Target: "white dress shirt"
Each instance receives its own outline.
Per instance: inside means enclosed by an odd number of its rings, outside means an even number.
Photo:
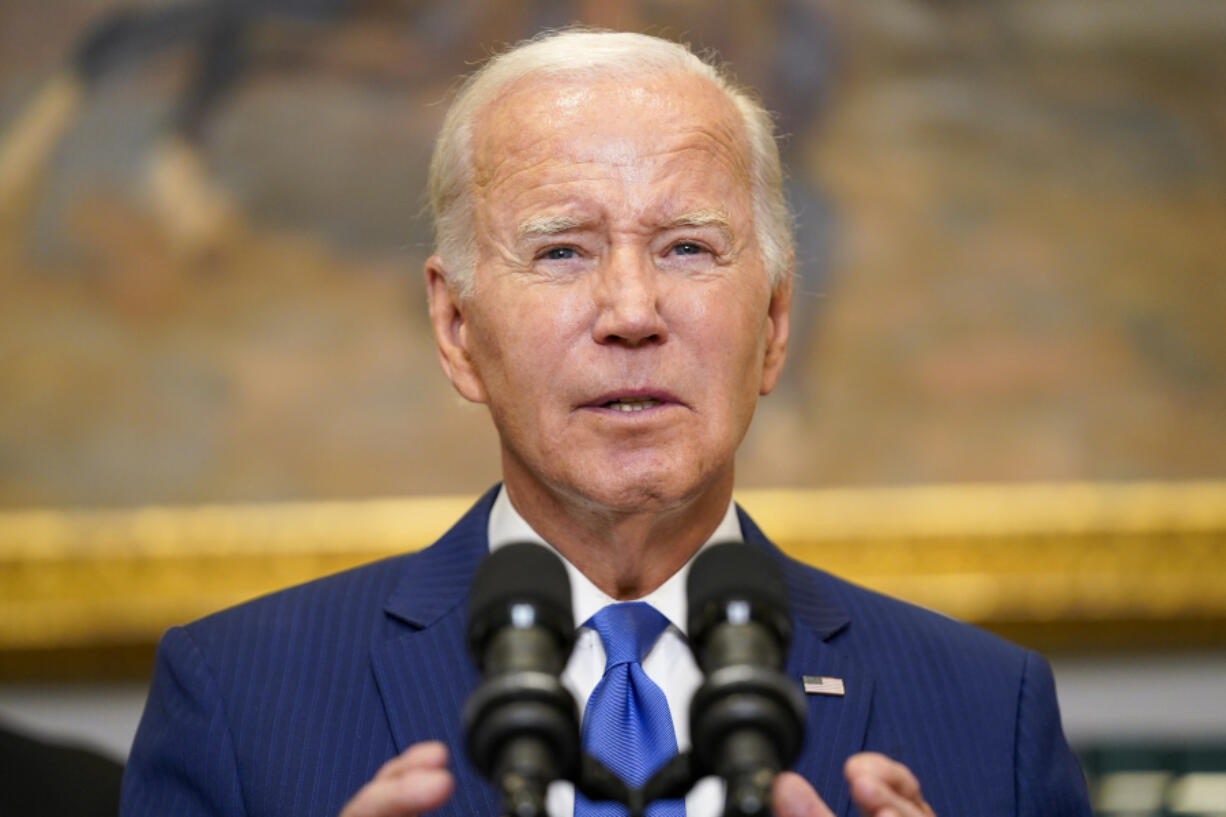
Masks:
[[[688,713],[690,700],[704,678],[686,642],[687,603],[686,580],[693,557],[689,561],[654,591],[641,599],[661,612],[671,622],[642,661],[643,670],[662,690],[668,702],[679,752],[690,748]],[[596,685],[603,676],[606,658],[602,641],[595,629],[580,626],[599,610],[618,601],[602,591],[558,552],[570,579],[574,620],[579,625],[574,649],[560,679],[574,696],[581,716]],[[514,542],[536,542],[557,551],[538,534],[512,506],[505,489],[501,489],[492,507],[488,524],[488,538],[491,551]],[[686,817],[717,817],[722,811],[724,797],[723,782],[714,776],[699,782],[686,798]],[[556,782],[549,789],[547,802],[550,817],[573,817],[574,787],[568,782]],[[700,550],[715,542],[744,540],[734,506],[731,501],[721,522]]]

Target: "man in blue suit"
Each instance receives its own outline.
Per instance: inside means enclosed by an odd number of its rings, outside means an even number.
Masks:
[[[431,810],[458,815],[495,815],[498,802],[463,757],[459,711],[478,679],[465,647],[465,605],[474,569],[490,549],[525,538],[545,543],[563,557],[574,587],[576,622],[617,601],[643,599],[668,621],[640,665],[668,702],[679,748],[689,743],[684,707],[701,677],[684,643],[684,578],[693,555],[709,542],[733,537],[767,549],[785,566],[795,633],[786,671],[794,677],[821,676],[808,699],[805,745],[793,771],[776,778],[771,805],[779,817],[984,815],[1089,815],[1083,781],[1061,731],[1050,672],[1042,659],[965,625],[863,590],[785,558],[732,502],[734,456],[760,397],[774,388],[786,354],[792,247],[770,117],[686,48],[641,35],[569,31],[536,40],[496,58],[464,84],[444,123],[430,171],[438,250],[425,267],[431,319],[444,371],[462,397],[488,406],[500,437],[504,480],[432,547],[257,600],[167,633],[124,783],[124,815],[412,815]],[[582,704],[598,685],[606,653],[593,628],[583,627],[563,678]],[[687,817],[715,817],[723,794],[713,780],[697,786],[685,802]],[[562,785],[549,792],[552,817],[570,817],[574,794]]]

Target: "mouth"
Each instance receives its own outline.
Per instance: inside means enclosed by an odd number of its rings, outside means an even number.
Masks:
[[[669,393],[654,391],[634,390],[634,391],[610,393],[598,397],[583,406],[585,408],[599,409],[627,414],[643,412],[669,405],[681,405],[680,401]]]
[[[641,411],[661,405],[661,401],[652,398],[635,400],[619,399],[606,402],[601,405],[602,408],[611,409],[623,412],[634,412]]]

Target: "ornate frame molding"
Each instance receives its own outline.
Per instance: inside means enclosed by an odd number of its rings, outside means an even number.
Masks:
[[[1075,650],[1226,645],[1226,481],[1171,483],[960,485],[889,488],[741,491],[736,497],[790,555],[857,582],[980,625],[1038,648]],[[271,590],[428,544],[460,516],[474,498],[447,496],[353,501],[93,510],[25,510],[0,513],[0,678],[140,676],[147,673],[155,641],[164,629]]]

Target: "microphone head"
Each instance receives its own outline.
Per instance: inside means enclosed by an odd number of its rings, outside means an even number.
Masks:
[[[753,621],[770,628],[782,647],[790,643],[791,628],[788,613],[789,606],[786,580],[778,563],[765,548],[741,542],[727,542],[711,545],[699,554],[691,567],[687,582],[688,612],[688,634],[692,643],[701,646],[712,627],[725,622],[741,624]]]
[[[729,817],[762,817],[769,814],[770,786],[775,774],[795,761],[801,744],[807,704],[797,684],[783,672],[791,634],[786,580],[776,559],[766,548],[742,543],[726,543],[710,546],[697,556],[688,576],[689,636],[693,651],[706,678],[691,701],[690,718],[694,762],[700,772],[718,774],[727,784],[725,814]]]
[[[570,585],[565,566],[552,550],[535,543],[514,543],[493,551],[479,565],[471,588],[468,629],[470,647],[485,679],[467,700],[463,715],[468,755],[473,764],[502,793],[503,813],[519,817],[545,816],[546,790],[552,780],[572,777],[580,748],[578,714],[574,699],[558,679],[574,641]]]
[[[480,662],[488,639],[502,627],[540,627],[550,632],[558,641],[562,656],[568,654],[574,638],[574,629],[569,578],[561,559],[548,548],[536,543],[522,542],[500,547],[485,558],[476,571],[470,592],[468,634],[473,653]]]

